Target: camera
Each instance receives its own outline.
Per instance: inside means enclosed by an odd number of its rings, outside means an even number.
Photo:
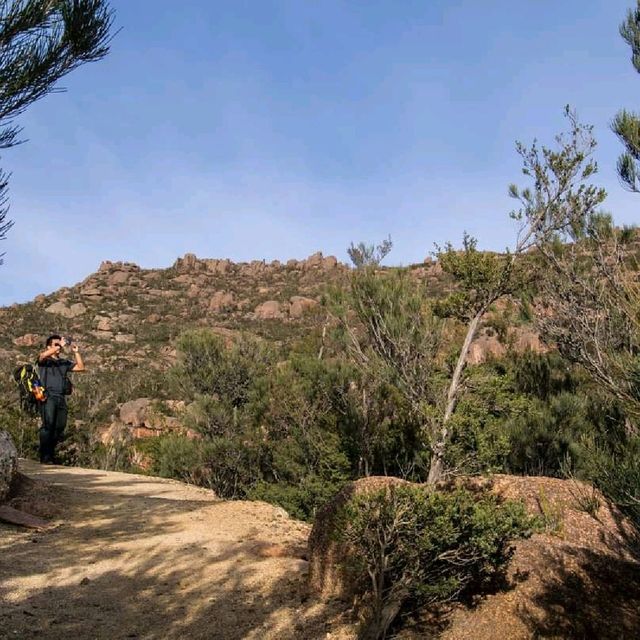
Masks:
[[[64,338],[63,336],[63,340],[65,344],[65,345],[69,345],[73,344],[73,338],[69,336],[65,336]]]

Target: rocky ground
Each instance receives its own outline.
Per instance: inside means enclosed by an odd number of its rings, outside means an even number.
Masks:
[[[53,526],[38,533],[0,523],[0,638],[51,640],[64,639],[225,639],[350,638],[348,621],[339,619],[339,611],[306,595],[308,525],[289,518],[284,511],[265,503],[219,501],[209,491],[168,480],[79,468],[47,467],[21,460],[22,483],[13,505],[50,520]]]

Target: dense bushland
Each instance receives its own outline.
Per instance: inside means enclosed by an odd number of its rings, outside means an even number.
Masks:
[[[186,427],[200,435],[196,439],[173,435],[135,444],[152,457],[152,472],[208,486],[223,497],[264,499],[281,505],[297,517],[307,518],[348,480],[369,475],[391,475],[422,482],[428,472],[429,453],[422,433],[424,417],[416,412],[391,377],[372,380],[363,369],[353,365],[346,351],[340,353],[338,337],[331,347],[332,357],[320,360],[306,342],[286,354],[278,354],[265,343],[246,336],[227,349],[218,336],[204,329],[185,333],[180,339],[180,361],[166,376],[165,393],[188,402],[183,418]],[[636,438],[629,432],[623,408],[600,394],[588,378],[554,352],[542,354],[530,352],[514,353],[468,369],[465,390],[452,423],[451,445],[447,452],[447,467],[452,474],[501,473],[576,477],[592,481],[623,505],[633,509]]]
[[[428,434],[432,412],[437,411],[458,341],[463,339],[454,319],[442,317],[444,337],[429,370],[428,403],[421,403],[419,383],[414,396],[407,394],[407,383],[391,367],[362,367],[362,358],[354,359],[352,340],[337,323],[322,335],[322,326],[287,347],[246,335],[228,344],[208,329],[188,330],[177,339],[178,363],[166,371],[138,365],[111,372],[85,373],[72,398],[67,440],[60,453],[65,463],[136,471],[134,450],[150,459],[150,472],[210,487],[223,497],[264,499],[279,504],[297,517],[312,518],[315,510],[348,480],[371,475],[391,475],[419,482],[427,479],[430,457]],[[465,368],[464,387],[450,423],[451,435],[445,458],[448,474],[499,473],[569,476],[591,481],[638,520],[640,515],[638,438],[623,402],[611,397],[581,368],[554,351],[543,353],[507,351],[506,356]],[[176,434],[136,442],[126,441],[108,447],[97,443],[92,431],[108,423],[118,404],[137,397],[184,400],[187,408],[179,414],[181,421],[197,438]],[[23,455],[34,455],[38,445],[36,423],[20,415],[9,396],[1,415]],[[426,370],[418,356],[411,360],[411,348],[423,348],[420,325],[413,321],[414,338],[408,337],[404,347],[416,381]],[[486,328],[519,323],[519,305],[509,305],[505,311],[494,310],[486,320]],[[404,295],[422,295],[420,282],[404,273],[386,279]],[[434,312],[414,299],[414,314]],[[359,334],[364,356],[370,353],[365,334]]]

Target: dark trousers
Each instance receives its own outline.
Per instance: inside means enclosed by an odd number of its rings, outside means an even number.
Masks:
[[[42,424],[40,430],[40,462],[52,462],[56,445],[62,440],[67,421],[67,406],[65,396],[50,395],[42,407]]]

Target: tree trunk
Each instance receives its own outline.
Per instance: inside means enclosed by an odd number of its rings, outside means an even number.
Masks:
[[[458,358],[448,391],[446,405],[440,430],[432,447],[433,454],[431,459],[429,472],[427,480],[427,485],[432,485],[440,480],[444,472],[444,456],[449,436],[448,422],[453,414],[458,400],[458,394],[467,357],[471,344],[477,332],[480,321],[487,309],[488,305],[481,308],[471,320],[468,326],[466,336]]]
[[[402,606],[408,595],[405,589],[401,591],[383,605],[382,609],[374,618],[364,625],[359,634],[358,640],[382,640],[387,637],[387,633],[391,625],[396,618],[402,607]]]

